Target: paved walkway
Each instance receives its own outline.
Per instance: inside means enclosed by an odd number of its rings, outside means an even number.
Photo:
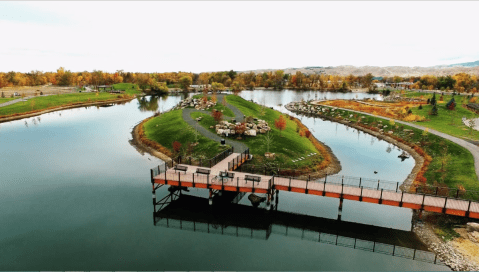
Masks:
[[[49,94],[45,95],[35,96],[30,96],[26,97],[23,99],[21,98],[13,100],[3,103],[0,104],[0,107],[4,107],[7,106],[20,102],[25,101],[32,98],[46,96],[52,95],[53,94]]]
[[[440,132],[433,129],[429,128],[429,133],[433,134],[438,136],[449,140],[465,148],[470,151],[474,158],[474,162],[476,175],[479,181],[479,147],[471,143],[459,138]],[[427,128],[422,126],[411,123],[393,119],[397,123],[407,125],[419,129],[424,130]],[[383,119],[387,120],[387,118],[382,117],[367,113],[353,110],[345,108],[339,108],[344,110],[345,110],[375,117],[383,118]],[[339,107],[333,107],[320,104],[323,106],[334,108],[338,108]]]
[[[185,108],[182,113],[182,117],[188,124],[194,128],[197,128],[200,133],[204,136],[215,141],[219,142],[223,139],[225,139],[226,144],[230,145],[230,146],[234,147],[234,153],[241,153],[248,148],[246,145],[240,142],[221,137],[205,128],[201,125],[195,120],[191,117],[191,113],[198,112],[205,113],[205,111],[197,110],[193,108]],[[243,119],[243,114],[240,110],[233,106],[227,103],[227,107],[232,110],[235,115],[235,119],[240,123]],[[218,100],[222,99],[223,95],[218,95]]]

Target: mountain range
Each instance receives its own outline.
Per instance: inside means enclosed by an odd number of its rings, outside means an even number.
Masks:
[[[348,65],[323,67],[321,66],[311,66],[299,68],[290,68],[282,69],[285,73],[294,74],[298,71],[304,74],[322,74],[346,76],[352,74],[355,76],[363,76],[369,73],[373,74],[374,76],[385,77],[399,76],[406,77],[428,75],[442,76],[453,75],[458,73],[479,74],[479,61],[471,62],[446,65],[440,65],[427,67],[390,66],[385,67],[373,66],[354,66]],[[260,73],[278,70],[280,69],[259,69],[257,70],[240,71],[243,72],[249,72]]]

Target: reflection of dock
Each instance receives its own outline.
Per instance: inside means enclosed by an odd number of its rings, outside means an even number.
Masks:
[[[171,201],[162,209],[154,214],[154,224],[158,226],[200,232],[267,240],[273,234],[291,237],[323,243],[374,252],[426,262],[440,264],[435,254],[425,251],[426,247],[408,232],[349,222],[342,222],[335,220],[296,214],[274,210],[269,211],[248,206],[232,204],[225,202],[221,205],[209,206],[209,199],[179,194],[177,199]]]

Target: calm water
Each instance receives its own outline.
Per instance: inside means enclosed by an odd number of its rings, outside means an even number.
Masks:
[[[445,267],[380,254],[320,243],[282,234],[281,227],[275,223],[267,240],[181,230],[176,228],[153,225],[151,190],[149,179],[149,169],[159,164],[160,160],[146,154],[142,155],[129,143],[133,126],[152,114],[151,110],[167,110],[180,101],[181,96],[170,96],[153,100],[147,99],[109,107],[94,107],[60,111],[22,120],[0,124],[0,253],[0,270],[247,270],[443,270]],[[330,146],[341,161],[343,168],[341,174],[402,181],[414,164],[411,160],[402,162],[397,158],[398,149],[388,150],[388,144],[339,125],[317,119],[303,118],[303,122],[310,127],[316,137]],[[402,230],[410,230],[411,212],[406,209],[344,201],[343,220]],[[279,211],[299,213],[293,218],[308,225],[310,219],[303,214],[333,219],[337,217],[338,200],[281,192],[279,198]],[[301,95],[288,91],[268,95],[275,106],[289,102],[282,96],[296,100]],[[387,229],[354,224],[350,229],[366,228],[370,234],[381,230],[383,240]],[[400,232],[403,237],[394,243],[413,239],[407,232]],[[188,194],[206,197],[206,191],[193,190]],[[246,208],[250,207],[246,197],[240,203]],[[157,195],[167,195],[166,188],[162,188]],[[234,222],[232,226],[250,222]],[[328,223],[323,219],[316,226]],[[375,177],[372,170],[379,172]]]

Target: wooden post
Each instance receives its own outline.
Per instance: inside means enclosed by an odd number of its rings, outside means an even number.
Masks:
[[[398,192],[398,190],[399,182],[397,182],[396,192]]]
[[[442,213],[444,213],[445,215],[446,211],[448,197],[446,197],[443,209],[442,208]]]
[[[471,204],[472,201],[470,199],[468,206],[468,208],[465,215],[467,217],[469,217],[470,212],[470,208]]]
[[[360,176],[359,186],[357,187],[361,187],[362,179]]]
[[[361,191],[359,201],[361,201],[362,203],[362,200],[363,188],[361,185]]]
[[[378,183],[377,190],[379,190],[379,186],[380,180],[378,180]]]
[[[289,183],[288,191],[291,191],[291,178],[290,176]]]
[[[178,172],[178,186],[181,186],[180,176],[180,172]]]
[[[402,207],[403,205],[403,201],[404,191],[402,191],[401,198],[399,205],[399,207]]]
[[[378,204],[382,204],[382,198],[383,192],[383,188],[381,188],[381,193],[380,198],[378,202]]]
[[[194,188],[195,186],[194,173],[192,173],[192,184]]]
[[[211,187],[209,185],[209,174],[207,174],[207,188]]]
[[[252,193],[256,192],[255,191],[254,188],[254,184],[255,182],[253,179],[252,181]]]

